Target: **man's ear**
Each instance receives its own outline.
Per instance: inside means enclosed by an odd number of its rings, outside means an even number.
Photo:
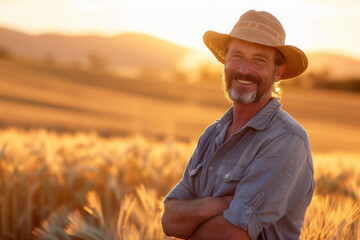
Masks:
[[[283,65],[279,65],[275,66],[275,69],[274,82],[277,82],[281,80],[281,78],[285,71],[286,67],[286,63],[281,64]]]

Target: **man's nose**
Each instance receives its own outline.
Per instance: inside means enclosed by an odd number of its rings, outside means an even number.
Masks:
[[[246,58],[244,58],[239,64],[238,68],[237,70],[243,75],[245,75],[251,73],[252,69],[251,60],[250,60]]]

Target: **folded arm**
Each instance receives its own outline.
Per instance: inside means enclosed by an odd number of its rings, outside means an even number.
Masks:
[[[229,222],[221,215],[217,215],[204,223],[199,227],[189,239],[190,240],[223,240],[221,239],[228,240],[248,240],[250,239],[248,235],[247,231],[244,230],[235,226]]]
[[[180,238],[189,238],[201,224],[214,217],[214,216],[221,215],[224,210],[228,209],[230,203],[233,197],[234,196],[227,196],[225,197],[208,197],[200,199],[182,200],[184,199],[173,199],[169,200],[165,203],[165,207],[163,215],[161,220],[163,228],[164,233],[169,236]]]

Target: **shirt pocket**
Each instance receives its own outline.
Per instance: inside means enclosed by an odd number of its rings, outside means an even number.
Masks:
[[[227,167],[224,165],[220,166],[216,174],[217,176],[215,184],[215,195],[220,196],[229,195],[233,195],[235,192],[236,188],[241,180],[244,176],[245,170],[245,168],[237,166],[231,168]]]

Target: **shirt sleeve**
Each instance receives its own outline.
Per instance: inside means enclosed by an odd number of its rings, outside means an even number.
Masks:
[[[204,142],[207,138],[209,130],[209,127],[200,137],[197,146],[194,151],[193,154],[187,164],[183,174],[182,178],[169,193],[164,199],[164,203],[171,199],[193,199],[197,197],[193,184],[191,176],[195,175],[199,171],[201,170],[202,164],[199,164],[201,154],[204,150]]]
[[[199,138],[197,145],[186,167],[181,180],[177,184],[164,199],[164,203],[171,199],[193,199],[198,197],[198,196],[194,188],[193,177],[195,175],[201,170],[203,165],[201,162],[201,158],[207,150],[207,146],[211,143],[211,138],[215,136],[215,133],[217,124],[215,123],[207,128]]]
[[[195,193],[192,187],[192,185],[190,175],[190,169],[192,169],[193,161],[194,156],[192,156],[187,165],[183,174],[182,178],[169,193],[164,199],[164,203],[167,201],[171,199],[191,199],[195,198]]]
[[[295,133],[286,133],[274,138],[261,148],[256,156],[247,167],[244,176],[239,183],[234,194],[234,198],[229,207],[223,214],[225,219],[237,226],[248,231],[248,233],[251,239],[256,239],[263,228],[271,225],[280,219],[297,204],[305,199],[313,187],[313,172],[311,155],[310,150],[302,137]]]

